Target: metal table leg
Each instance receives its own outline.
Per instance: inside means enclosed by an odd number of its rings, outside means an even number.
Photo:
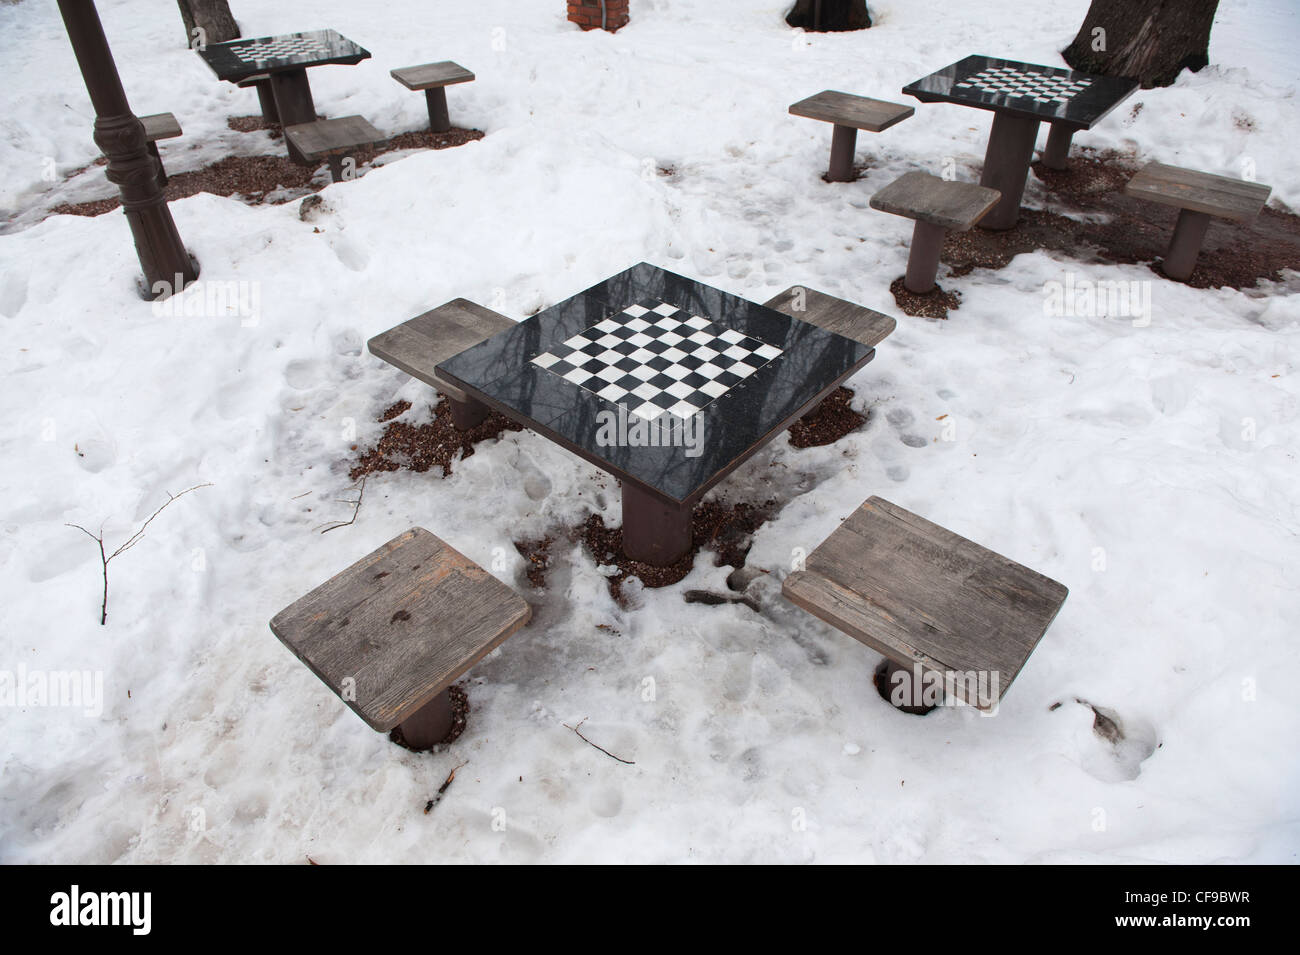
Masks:
[[[692,543],[692,507],[688,504],[676,504],[625,482],[622,486],[623,549],[627,557],[657,566],[671,565],[688,553]]]
[[[444,689],[417,712],[400,724],[402,738],[410,749],[424,750],[442,741],[451,732],[454,716],[449,691]]]
[[[924,294],[930,292],[934,287],[946,229],[918,219],[915,223],[904,284],[907,290],[916,294]]]
[[[467,396],[463,401],[447,393],[447,399],[450,409],[452,421],[455,428],[462,431],[468,431],[482,423],[487,417],[490,411],[489,407]]]
[[[280,124],[280,119],[271,82],[269,79],[254,83],[263,120],[273,124]]]
[[[316,121],[317,117],[305,67],[272,73],[270,79],[277,112],[283,127]],[[307,165],[307,160],[293,146],[286,137],[286,144],[290,159],[296,163]]]
[[[826,179],[832,182],[848,182],[853,180],[853,161],[855,152],[857,128],[835,124],[833,130],[830,162]]]
[[[1002,199],[978,224],[990,229],[1010,229],[1018,220],[1021,201],[1038,130],[1039,120],[997,113],[994,117],[980,182],[983,186],[999,189]]]
[[[1069,152],[1075,129],[1058,123],[1049,123],[1049,133],[1045,148],[1042,154],[1043,164],[1048,168],[1056,170],[1064,170],[1067,166]]]
[[[901,711],[914,715],[924,715],[934,709],[935,705],[927,705],[924,700],[924,682],[917,680],[913,667],[901,665],[887,658],[882,667],[877,669],[877,687],[881,696]]]
[[[1207,230],[1210,219],[1209,214],[1184,208],[1180,212],[1172,238],[1162,264],[1162,271],[1171,278],[1184,281],[1189,278],[1193,270]]]
[[[431,130],[436,133],[446,132],[451,129],[445,87],[433,87],[425,91]]]

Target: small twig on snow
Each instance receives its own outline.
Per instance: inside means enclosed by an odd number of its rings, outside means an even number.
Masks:
[[[443,783],[436,792],[435,796],[428,801],[424,809],[424,814],[429,814],[434,807],[440,802],[443,796],[453,781],[458,770],[468,763],[466,761],[453,768]]]
[[[103,573],[103,595],[101,607],[101,625],[106,625],[106,614],[108,590],[108,563],[137,544],[152,521],[169,505],[184,495],[201,488],[211,486],[210,482],[188,488],[174,496],[168,493],[168,501],[162,505],[142,524],[140,528],[111,554],[107,554],[104,543],[102,523],[98,534],[93,534],[80,524],[67,523],[66,526],[80,530],[97,543],[100,551]]]
[[[321,530],[322,534],[337,528],[348,526],[354,523],[358,514],[363,500],[365,483],[368,476],[363,476],[358,484],[348,490],[355,489],[358,491],[358,496],[355,501],[347,500],[337,500],[336,503],[340,503],[353,505],[354,509],[351,518],[346,521],[339,521],[330,523]]]
[[[624,759],[611,753],[607,750],[591,741],[580,732],[580,727],[589,719],[585,717],[575,726],[570,726],[567,724],[561,724],[568,728],[573,730],[578,737],[596,749],[618,762],[630,765],[635,765],[635,761]]]

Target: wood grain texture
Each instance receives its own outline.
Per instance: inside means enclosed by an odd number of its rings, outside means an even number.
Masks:
[[[871,497],[807,557],[805,569],[788,575],[782,593],[793,603],[900,664],[949,673],[997,673],[997,700],[1003,696],[1063,604],[1068,592],[1063,585],[880,498]],[[959,681],[955,693],[973,705],[988,706],[997,701],[970,698]]]
[[[880,132],[913,115],[915,107],[837,91],[827,90],[789,106],[790,114],[872,132]]]
[[[385,136],[360,115],[338,117],[284,127],[284,134],[298,151],[307,159],[314,160],[337,154],[350,152],[358,147],[384,142]]]
[[[896,329],[896,320],[890,316],[804,286],[792,286],[766,302],[764,306],[873,348]],[[794,307],[800,304],[804,306],[800,311]]]
[[[274,634],[372,728],[385,732],[412,715],[528,621],[532,613],[527,603],[503,583],[426,530],[412,527],[278,613],[269,624]],[[347,680],[355,681],[355,699],[346,698]]]
[[[999,190],[967,182],[950,181],[919,171],[914,171],[905,174],[875,193],[870,200],[871,208],[925,222],[947,229],[962,231],[969,229],[994,207],[1002,196]]]
[[[178,137],[182,135],[182,129],[176,117],[169,112],[138,117],[145,128],[146,141],[153,142],[162,139]]]
[[[1127,194],[1151,201],[1235,221],[1246,221],[1257,216],[1271,192],[1271,187],[1258,183],[1152,162],[1130,178],[1124,190]]]
[[[422,90],[473,81],[476,75],[450,60],[426,64],[390,70],[390,75],[409,90]]]
[[[436,365],[516,324],[513,320],[464,298],[458,298],[419,315],[370,339],[367,346],[372,354],[459,401],[469,400],[463,391],[441,380],[436,373]]]

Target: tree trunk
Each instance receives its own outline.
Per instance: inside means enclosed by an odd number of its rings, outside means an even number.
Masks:
[[[793,27],[801,27],[808,31],[827,32],[849,31],[870,28],[871,22],[865,0],[797,0],[786,17],[787,24]]]
[[[1062,55],[1071,68],[1097,74],[1135,79],[1145,88],[1171,85],[1184,68],[1197,72],[1208,63],[1208,45],[1218,0],[1094,0],[1077,35]]]
[[[177,0],[180,11],[185,25],[187,46],[196,47],[200,40],[204,43],[220,43],[239,38],[240,32],[229,8],[228,0]],[[200,36],[195,34],[196,29],[204,31]]]

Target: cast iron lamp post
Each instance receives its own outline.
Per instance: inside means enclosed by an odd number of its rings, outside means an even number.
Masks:
[[[184,248],[158,180],[157,162],[148,151],[144,128],[130,108],[93,0],[58,0],[58,5],[95,112],[94,140],[107,159],[106,177],[119,187],[123,206],[143,269],[146,297],[153,298],[171,294],[198,278],[198,268]]]

